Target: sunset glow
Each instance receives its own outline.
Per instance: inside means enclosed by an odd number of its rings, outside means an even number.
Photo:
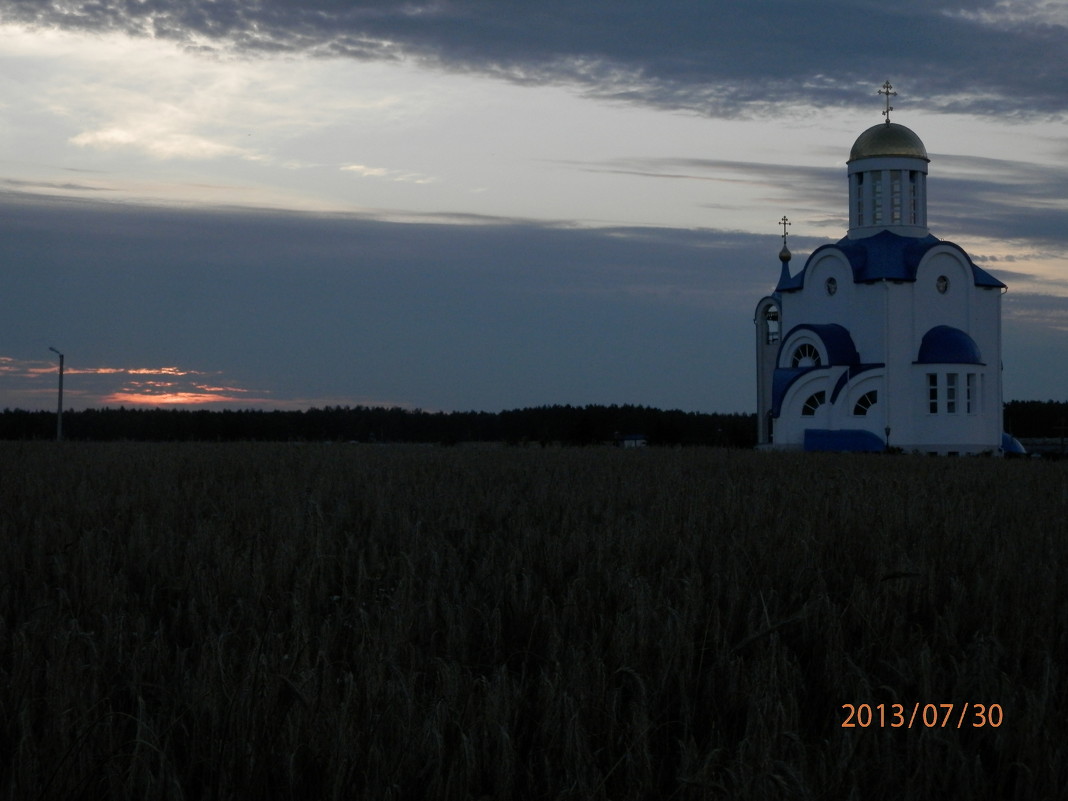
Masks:
[[[105,396],[101,399],[105,405],[129,404],[154,406],[159,405],[169,406],[178,405],[196,405],[230,403],[239,403],[246,399],[238,395],[230,395],[202,392],[171,392],[147,393],[124,392],[120,391]],[[257,399],[257,403],[266,402],[262,399]]]
[[[221,375],[220,371],[209,372],[174,366],[155,367],[67,366],[65,392],[79,403],[94,407],[118,405],[170,406],[237,405],[263,406],[272,403],[271,398],[253,395],[245,388],[214,383],[206,384],[201,379],[207,375]],[[52,394],[59,365],[44,362],[20,360],[3,355],[0,359],[0,374],[27,379],[27,384],[22,391],[29,396],[47,396]]]
[[[583,3],[469,2],[118,2],[0,0],[0,262],[9,304],[0,320],[0,406],[51,409],[58,365],[46,351],[52,345],[66,353],[67,403],[271,408],[367,402],[450,410],[499,409],[557,403],[632,403],[699,411],[753,411],[752,308],[780,276],[778,219],[787,214],[794,271],[813,250],[844,235],[848,220],[846,162],[857,135],[882,121],[881,83],[894,85],[893,118],[920,136],[930,156],[928,203],[931,234],[958,244],[1008,287],[1003,309],[1005,398],[1068,397],[1068,373],[1038,366],[1068,361],[1068,240],[1067,15],[1053,2],[919,0],[874,5],[832,0],[820,14],[792,0],[747,4],[617,3],[593,13]],[[908,20],[910,35],[885,37]]]

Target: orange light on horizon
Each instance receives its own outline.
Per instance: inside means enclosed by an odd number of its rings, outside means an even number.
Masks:
[[[76,366],[67,368],[64,372],[78,379],[69,391],[70,396],[89,407],[125,405],[144,407],[197,407],[229,405],[243,407],[277,406],[281,402],[271,396],[269,391],[227,385],[222,371],[187,369],[172,364],[156,367]],[[46,379],[50,384],[58,369],[58,365],[49,361],[0,355],[0,375],[4,380],[3,391],[9,405],[18,399],[35,407],[44,406],[38,399],[54,394],[54,389],[43,387]]]
[[[208,375],[204,371],[190,370],[184,370],[175,366],[167,366],[156,368],[126,368],[122,371],[132,375],[162,375],[175,376],[198,375]]]
[[[106,367],[96,368],[80,368],[76,367],[64,369],[67,374],[88,374],[86,375],[99,374],[104,375],[126,373],[126,369],[122,368],[110,368]]]
[[[126,383],[125,389],[135,388],[139,389],[143,388],[148,389],[165,389],[177,386],[178,384],[172,381],[131,381]]]
[[[101,397],[100,400],[105,403],[133,404],[142,405],[189,405],[215,403],[239,402],[248,399],[226,395],[213,393],[179,392],[152,394],[120,391]]]
[[[249,390],[237,387],[215,386],[199,384],[194,384],[194,388],[199,391],[210,393],[226,392],[241,393],[247,393]]]

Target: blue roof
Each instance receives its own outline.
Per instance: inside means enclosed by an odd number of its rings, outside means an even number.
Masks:
[[[822,251],[832,248],[841,251],[851,265],[855,282],[859,283],[883,280],[902,281],[915,281],[919,263],[929,250],[938,245],[948,246],[959,251],[971,268],[975,287],[1005,288],[1004,284],[974,264],[963,249],[954,243],[941,240],[929,234],[923,237],[906,237],[886,230],[872,236],[860,239],[843,238],[836,243],[824,245],[816,249],[809,257],[804,268],[791,278],[785,268],[775,291],[794,291],[802,289],[807,268]]]
[[[932,328],[923,335],[916,364],[984,364],[979,347],[972,337],[962,330],[947,325],[940,325]]]
[[[827,366],[817,367],[777,368],[773,371],[772,381],[772,417],[779,417],[781,410],[781,405],[787,390],[797,378],[807,373],[819,370],[827,370]]]
[[[800,324],[792,328],[782,339],[783,346],[797,332],[801,330],[808,330],[814,332],[822,342],[827,353],[829,365],[853,365],[859,363],[859,355],[848,329],[838,323],[830,324]]]

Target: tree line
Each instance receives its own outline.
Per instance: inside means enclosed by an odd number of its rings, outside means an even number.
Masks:
[[[453,444],[464,442],[504,442],[517,445],[586,445],[622,442],[625,437],[641,436],[648,445],[704,445],[751,448],[756,442],[756,415],[687,412],[630,405],[554,405],[502,411],[430,412],[418,409],[337,406],[299,411],[146,409],[121,407],[64,412],[63,439],[87,441],[128,440],[161,441],[301,441],[396,442]],[[0,413],[0,439],[48,439],[56,437],[56,413],[7,409]]]
[[[756,441],[756,415],[687,412],[634,405],[552,405],[502,411],[430,412],[418,409],[336,406],[299,411],[150,409],[121,407],[64,412],[63,438],[83,441],[130,440],[161,441],[326,441],[431,443],[490,442],[583,445],[622,441],[626,436],[641,436],[650,445],[705,445],[752,448]],[[1010,401],[1004,407],[1004,430],[1018,438],[1048,438],[1068,436],[1068,403],[1056,401]],[[49,439],[56,437],[55,412],[4,409],[0,414],[0,440]]]
[[[1011,401],[1004,405],[1004,430],[1018,438],[1046,438],[1063,437],[1068,435],[1068,402],[1048,400],[1049,401]]]

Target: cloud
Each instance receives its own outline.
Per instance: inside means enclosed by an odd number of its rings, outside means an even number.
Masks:
[[[1056,296],[1031,292],[1013,292],[1006,296],[1004,307],[1004,317],[1014,323],[1026,323],[1048,331],[1068,332],[1068,295]]]
[[[175,366],[148,367],[83,366],[65,363],[64,376],[67,405],[87,407],[118,405],[178,405],[198,407],[225,404],[246,407],[275,406],[274,400],[268,397],[258,397],[247,388],[203,383],[198,377],[208,375],[205,371],[188,369]],[[40,360],[0,356],[0,393],[12,399],[23,398],[38,399],[32,405],[39,406],[44,399],[52,399],[57,391],[58,364]],[[223,371],[213,371],[217,377]]]
[[[949,16],[955,16],[987,26],[1010,27],[1029,27],[1039,25],[1045,25],[1053,27],[1068,27],[1068,8],[1059,0],[1017,0],[1014,2],[978,3],[975,9],[961,8],[944,12]]]
[[[127,391],[114,392],[103,396],[99,399],[104,406],[124,405],[200,407],[221,404],[238,404],[249,407],[253,407],[261,403],[270,403],[268,399],[249,399],[235,393],[216,393],[201,391],[156,391],[147,392]]]
[[[747,407],[749,364],[735,355],[749,344],[752,302],[771,287],[777,274],[774,237],[656,228],[591,229],[497,218],[395,223],[358,215],[316,215],[258,211],[152,208],[61,200],[5,203],[0,199],[0,261],[24,266],[7,277],[6,296],[19,299],[0,316],[0,339],[8,356],[27,361],[54,341],[66,354],[71,373],[72,403],[156,402],[286,406],[298,399],[388,403],[436,409],[496,409],[559,402],[631,402],[690,409],[742,410]],[[36,405],[47,408],[55,364],[42,360],[41,393]],[[13,388],[26,387],[27,377],[8,375],[0,385],[0,403],[11,405]]]
[[[936,235],[949,234],[952,238],[981,239],[987,244],[1013,247],[1014,253],[975,253],[978,260],[1054,259],[1068,247],[1068,168],[1061,165],[1028,163],[1019,160],[939,154],[932,154],[929,206],[932,230]],[[830,236],[840,235],[848,225],[845,207],[847,195],[844,169],[786,163],[690,158],[631,158],[569,163],[581,170],[618,174],[663,181],[705,181],[735,185],[740,189],[765,189],[758,202],[770,209],[783,208],[794,219],[804,218],[806,226],[829,229]]]
[[[257,54],[295,53],[364,60],[415,60],[455,71],[476,72],[526,84],[569,83],[601,98],[722,115],[759,114],[773,107],[828,107],[857,104],[858,90],[886,77],[910,88],[913,107],[1004,115],[1063,114],[1068,107],[1064,88],[1068,73],[1062,45],[1068,24],[1061,4],[1036,0],[951,2],[947,0],[901,0],[892,4],[829,0],[816,7],[791,0],[765,0],[755,3],[694,3],[687,0],[616,0],[612,2],[432,0],[399,3],[388,0],[338,3],[334,0],[188,0],[132,4],[115,0],[1,0],[0,15],[10,22],[174,40],[197,52]]]
[[[42,191],[47,193],[90,192],[96,192],[107,191],[107,187],[83,183],[33,180],[25,180],[6,178],[0,178],[0,185],[9,189],[24,191]]]
[[[1006,315],[1020,349],[1063,326],[1060,306],[1040,307],[1032,298],[1068,294],[1059,272],[1067,242],[1063,125],[1040,119],[1066,112],[1063,3],[938,0],[719,3],[523,1],[155,0],[0,0],[5,54],[17,68],[0,75],[10,159],[0,180],[0,264],[8,265],[0,311],[2,352],[29,364],[53,342],[68,351],[72,397],[79,402],[254,404],[389,402],[427,408],[502,408],[548,402],[631,402],[723,411],[751,409],[751,311],[778,277],[776,218],[788,214],[795,261],[846,230],[845,154],[856,129],[839,109],[863,103],[877,122],[877,84],[890,77],[932,152],[930,207],[932,233],[951,237],[1010,284]],[[0,398],[49,405],[56,365],[43,360],[24,370],[0,359]],[[303,214],[201,206],[221,202],[371,212]],[[923,110],[988,115],[984,120],[924,114]],[[733,117],[715,122],[666,109]]]
[[[166,159],[177,158],[207,159],[230,155],[246,155],[247,151],[237,147],[216,142],[206,137],[171,131],[153,122],[136,124],[125,127],[111,127],[80,133],[71,139],[72,144],[84,147],[96,147],[104,149],[135,147],[154,157]]]
[[[763,207],[791,209],[792,215],[802,211],[812,216],[810,223],[819,226],[834,225],[841,229],[847,222],[844,214],[827,216],[827,209],[844,208],[844,184],[843,170],[786,163],[696,158],[632,157],[574,165],[584,170],[659,180],[686,181],[704,181],[734,185],[741,189],[758,189],[766,193],[756,201]],[[735,208],[738,204],[736,195],[734,203],[722,208]],[[721,204],[704,204],[709,208],[718,208]]]
[[[720,181],[777,186],[796,181],[803,181],[806,186],[819,182],[826,182],[833,177],[836,189],[840,192],[841,177],[824,168],[807,167],[791,164],[714,159],[661,157],[653,158],[632,157],[589,163],[584,168],[592,171],[609,172],[655,178]]]
[[[343,171],[355,173],[361,177],[372,178],[379,178],[398,182],[424,184],[431,183],[437,180],[432,177],[415,172],[403,171],[378,167],[371,167],[360,164],[348,164],[339,168]]]
[[[1063,253],[1068,232],[1064,223],[1068,210],[1068,168],[1062,165],[1029,163],[1011,159],[996,159],[933,154],[929,204],[932,217],[938,220],[943,228],[969,235],[1016,243],[1025,242],[1036,250]]]
[[[778,237],[729,231],[619,226],[598,228],[486,216],[408,214],[406,223],[359,214],[304,214],[261,210],[149,207],[14,194],[0,197],[0,263],[20,265],[5,274],[5,304],[0,311],[0,406],[52,408],[56,363],[42,357],[53,343],[67,354],[69,405],[172,404],[232,408],[304,408],[308,406],[378,404],[449,410],[513,408],[551,403],[631,403],[705,411],[746,411],[752,407],[752,308],[778,279]],[[1012,272],[1030,283],[1011,282],[1005,303],[1007,397],[1046,397],[1057,393],[1047,370],[1022,371],[1036,351],[1066,353],[1064,283],[1041,275],[1023,253],[1010,253]],[[720,164],[671,164],[652,161],[629,166],[674,175],[720,169]],[[824,240],[792,234],[797,263]]]

